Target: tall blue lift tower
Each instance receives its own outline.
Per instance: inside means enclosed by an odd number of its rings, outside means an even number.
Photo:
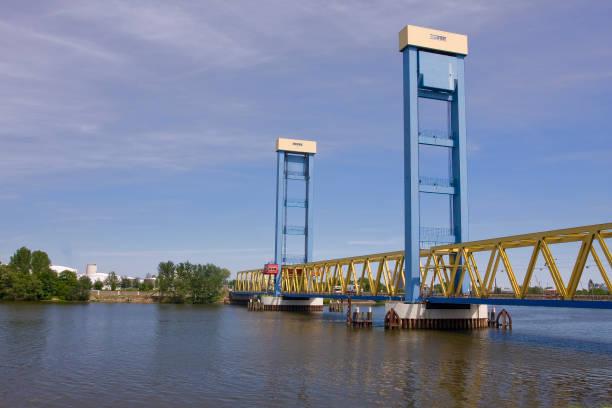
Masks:
[[[274,263],[279,265],[279,273],[275,276],[274,289],[275,296],[281,296],[281,266],[312,261],[313,235],[313,209],[312,205],[313,195],[312,181],[313,173],[313,160],[316,153],[316,142],[312,141],[279,138],[276,143],[277,159],[277,165],[275,250]]]
[[[404,269],[406,302],[418,302],[420,294],[420,248],[424,246],[468,241],[468,233],[465,90],[464,77],[464,58],[467,54],[467,36],[426,28],[408,25],[399,32],[399,50],[403,55],[404,142],[405,210],[405,262]],[[449,197],[450,219],[449,226],[422,227],[420,217],[422,209],[420,205],[421,194],[442,194]],[[447,129],[437,132],[426,132],[419,128],[419,98],[438,100],[447,103]],[[421,146],[431,146],[449,151],[448,157],[449,163],[442,163],[448,167],[448,178],[431,177],[419,174],[420,169],[419,154]],[[469,278],[461,267],[456,273],[455,284],[463,293],[469,289]]]

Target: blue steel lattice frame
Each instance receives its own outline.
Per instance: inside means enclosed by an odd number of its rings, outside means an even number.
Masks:
[[[455,93],[451,106],[451,126],[452,132],[456,141],[456,147],[452,148],[452,161],[453,177],[456,181],[456,189],[455,193],[452,197],[453,205],[452,217],[453,227],[455,232],[456,242],[469,242],[468,229],[467,179],[466,117],[465,108],[464,61],[464,56],[456,55],[456,68]],[[467,292],[469,287],[469,277],[467,273],[464,273],[463,281],[461,286],[463,294]],[[455,287],[459,287],[461,275],[457,274],[455,282]]]
[[[306,204],[306,218],[305,227],[306,231],[305,246],[305,262],[312,262],[313,244],[313,205],[312,207],[313,199],[313,185],[312,181],[313,177],[314,154],[307,154],[306,159]]]
[[[313,191],[312,178],[314,162],[314,154],[290,152],[279,150],[277,154],[276,197],[275,230],[275,248],[274,263],[280,265],[293,263],[286,254],[286,235],[304,235],[303,255],[300,254],[298,263],[304,263],[312,261],[313,236],[313,209],[312,205]],[[304,208],[304,226],[287,226],[287,211],[288,207],[299,208]],[[289,178],[305,182],[304,198],[295,201],[295,197],[288,198],[288,182]],[[274,285],[274,296],[281,296],[281,277],[279,273],[275,278]],[[302,165],[303,173],[289,169],[289,162]]]
[[[405,264],[404,268],[405,286],[405,302],[420,302],[420,258],[419,253],[421,240],[420,209],[420,201],[419,192],[427,193],[448,194],[451,198],[451,229],[455,242],[464,242],[468,240],[467,171],[464,69],[464,55],[433,54],[413,46],[407,46],[402,50],[403,58],[404,136],[405,224]],[[430,140],[419,137],[418,97],[440,100],[450,102],[450,142],[436,144],[442,147],[451,149],[451,177],[452,187],[429,185],[425,182],[420,184],[419,163],[419,144],[431,144]],[[469,290],[469,276],[460,268],[455,285],[463,294]],[[444,72],[440,64],[448,62],[448,81],[429,81]],[[427,66],[420,60],[421,54],[427,58]],[[434,89],[431,84],[443,84],[441,89]]]
[[[277,151],[277,163],[276,186],[276,201],[275,224],[275,238],[274,263],[278,265],[282,265],[282,250],[283,242],[284,218],[285,190],[286,181],[285,176],[285,151]],[[275,277],[274,290],[276,296],[280,295],[281,285],[281,281],[280,276]]]
[[[404,167],[405,187],[404,191],[405,215],[405,263],[404,267],[405,289],[405,301],[414,302],[420,298],[420,246],[419,242],[420,224],[419,194],[418,131],[418,92],[417,51],[416,47],[408,47],[403,50],[404,118]]]

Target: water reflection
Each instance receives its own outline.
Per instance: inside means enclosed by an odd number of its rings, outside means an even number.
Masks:
[[[147,406],[299,406],[538,406],[601,405],[612,401],[612,315],[607,310],[595,316],[589,311],[556,312],[552,319],[549,311],[513,311],[515,329],[511,332],[484,330],[468,332],[416,331],[385,331],[382,327],[382,308],[375,309],[375,329],[347,329],[342,314],[250,313],[241,307],[219,306],[105,304],[60,305],[0,304],[0,406]],[[572,318],[581,320],[573,332]]]

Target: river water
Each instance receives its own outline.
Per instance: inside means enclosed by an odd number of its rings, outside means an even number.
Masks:
[[[336,313],[247,312],[246,307],[139,304],[48,304],[0,303],[0,407],[167,407],[171,406],[208,407],[252,406],[273,407],[295,406],[302,407],[389,406],[414,407],[595,406],[612,405],[612,310],[526,308],[510,307],[514,325],[512,331],[490,329],[456,332],[415,330],[385,331],[382,325],[383,308],[375,308],[376,327],[369,329],[347,329],[344,315]]]

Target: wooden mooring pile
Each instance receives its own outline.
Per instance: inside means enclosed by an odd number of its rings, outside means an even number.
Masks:
[[[249,299],[248,306],[247,304],[248,311],[263,311],[264,309],[264,304],[262,303],[260,299]]]
[[[343,301],[339,300],[332,300],[328,305],[328,311],[331,312],[343,313],[344,311],[344,306]]]
[[[353,327],[372,327],[373,323],[373,315],[371,306],[368,309],[367,314],[360,311],[359,307],[355,307],[355,311],[352,312],[351,304],[351,300],[352,299],[348,298],[347,319],[347,325]]]
[[[510,313],[503,309],[496,315],[495,308],[492,308],[490,314],[488,322],[488,326],[493,328],[512,329],[512,319]]]

